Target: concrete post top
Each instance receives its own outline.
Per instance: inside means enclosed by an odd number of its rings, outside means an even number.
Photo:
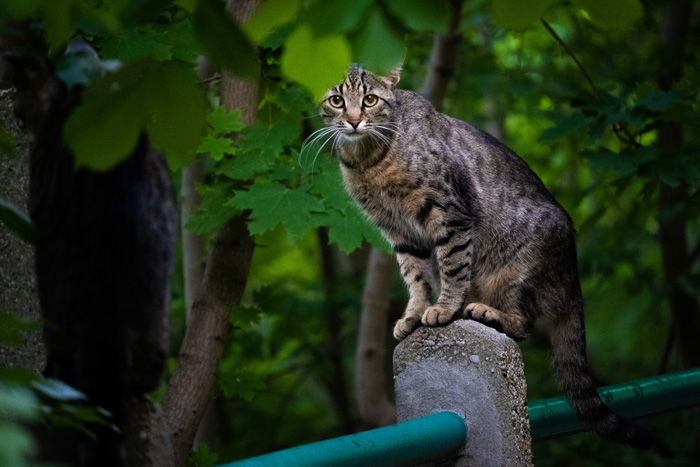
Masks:
[[[426,359],[438,359],[450,362],[456,359],[478,364],[484,361],[489,361],[504,353],[521,361],[521,353],[518,344],[503,333],[473,320],[464,319],[455,321],[445,326],[437,327],[430,327],[422,326],[418,328],[397,345],[394,351],[394,372],[395,376],[401,373],[409,362],[419,362]]]

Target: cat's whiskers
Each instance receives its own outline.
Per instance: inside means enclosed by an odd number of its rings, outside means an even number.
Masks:
[[[328,142],[338,137],[338,131],[334,128],[330,128],[331,132],[323,133],[321,137],[327,137],[319,147],[316,152],[312,160],[311,167],[311,173],[313,174],[314,167],[317,159],[320,153]]]
[[[331,127],[325,127],[315,131],[308,136],[305,140],[300,151],[298,159],[299,166],[303,167],[302,159],[305,153],[306,149],[312,147],[320,140],[326,136],[338,130]],[[323,146],[322,144],[317,153],[318,154]]]

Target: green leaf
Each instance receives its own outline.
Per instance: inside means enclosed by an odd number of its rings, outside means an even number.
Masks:
[[[495,22],[506,29],[519,30],[523,30],[534,25],[541,19],[552,4],[554,0],[531,0],[527,1],[517,0],[494,0],[492,4],[492,12]]]
[[[164,42],[164,33],[160,31],[157,32],[151,25],[127,30],[116,36],[111,37],[103,42],[101,50],[101,55],[106,58],[118,59],[124,62],[128,62],[135,59],[147,57],[159,61],[169,60],[173,57],[172,46]]]
[[[200,443],[196,450],[191,453],[188,462],[188,467],[212,467],[218,464],[219,459],[219,455],[217,453],[211,452],[207,444],[205,443]]]
[[[611,170],[621,175],[626,176],[630,175],[636,171],[639,166],[654,159],[655,157],[654,152],[649,148],[645,147],[641,147],[633,150],[626,150],[619,154],[604,148],[600,148],[594,151],[587,151],[582,154],[589,159],[592,167],[603,169]]]
[[[186,220],[186,228],[198,234],[206,234],[211,233],[217,230],[225,223],[239,212],[237,208],[228,204],[228,202],[233,196],[232,184],[220,182],[210,186],[203,185],[198,187],[202,200],[199,211]]]
[[[30,383],[40,377],[31,369],[20,366],[0,366],[0,380],[4,383],[15,384],[25,386],[32,384]]]
[[[154,146],[162,151],[171,169],[176,169],[188,166],[192,163],[196,155],[197,148],[201,140],[208,106],[205,94],[198,84],[195,72],[188,65],[174,62],[158,63],[149,76],[152,80],[152,87],[150,95],[152,108],[151,113],[146,123],[146,128],[150,141]]]
[[[55,52],[63,46],[73,34],[75,29],[73,6],[74,0],[52,0],[43,2],[45,34],[46,41],[51,51]]]
[[[35,228],[31,220],[22,212],[12,204],[4,200],[0,199],[0,220],[9,230],[13,232],[26,242],[35,243],[37,235]]]
[[[694,102],[693,100],[681,93],[672,91],[663,91],[657,90],[649,93],[637,100],[636,104],[652,111],[659,112],[665,111],[674,105],[686,105],[691,106]]]
[[[222,106],[216,106],[210,113],[208,117],[209,122],[212,126],[214,131],[218,133],[228,133],[240,131],[245,127],[241,120],[241,114],[240,109],[235,109],[229,112]]]
[[[389,245],[383,238],[376,227],[369,222],[369,221],[352,202],[341,209],[334,207],[326,209],[324,213],[314,213],[314,217],[313,221],[315,226],[327,226],[329,229],[329,242],[337,244],[340,250],[346,253],[350,253],[361,246],[363,239],[365,239],[376,247],[388,252],[391,252]]]
[[[243,26],[244,30],[254,42],[259,43],[278,27],[290,22],[295,18],[300,6],[300,0],[267,0],[259,6],[251,20]]]
[[[212,133],[209,133],[201,142],[197,149],[197,153],[202,154],[208,154],[213,159],[218,161],[223,159],[225,155],[235,155],[236,149],[230,137],[223,136],[216,136]]]
[[[450,8],[447,0],[434,0],[430,1],[420,0],[383,0],[393,14],[397,17],[407,26],[415,31],[424,32],[432,32],[436,34],[446,33],[448,29],[450,17]]]
[[[0,310],[0,344],[14,347],[23,346],[25,342],[24,333],[36,330],[40,327],[39,323],[32,321],[25,320],[13,313]]]
[[[15,139],[12,135],[7,129],[5,121],[0,121],[0,157],[4,157],[6,156],[13,157],[16,153],[16,143]]]
[[[35,464],[29,462],[29,459],[35,455],[36,445],[31,433],[18,424],[2,422],[0,425],[0,465],[18,467],[28,467]]]
[[[0,2],[0,17],[11,18],[18,20],[24,20],[32,16],[39,8],[41,0],[4,0]]]
[[[221,375],[219,381],[221,389],[226,397],[238,397],[250,402],[256,393],[265,388],[264,380],[260,377],[252,373],[228,372]]]
[[[372,0],[357,0],[352,3],[352,7],[348,9],[348,3],[343,0],[319,0],[309,9],[308,16],[308,22],[311,27],[314,36],[319,36],[331,34],[346,34],[354,30],[361,20],[372,3]]]
[[[243,180],[248,180],[258,173],[270,170],[273,166],[274,161],[279,157],[283,150],[284,146],[289,144],[297,138],[298,132],[296,126],[288,123],[280,122],[272,125],[256,124],[243,129],[243,139],[238,148],[236,157],[223,162],[219,169],[219,173],[223,174],[232,179]]]
[[[380,9],[375,8],[371,10],[367,20],[354,36],[353,43],[353,50],[355,57],[355,61],[361,63],[367,68],[378,73],[384,73],[403,63],[405,54],[405,47],[403,41],[403,33],[396,28],[384,15]]]
[[[316,100],[320,100],[327,90],[333,85],[341,81],[346,72],[351,60],[350,48],[345,38],[340,35],[330,35],[319,37],[313,37],[310,27],[303,23],[288,38],[284,52],[281,59],[281,69],[286,77],[306,87],[312,94]]]
[[[34,393],[28,389],[22,386],[12,384],[0,383],[0,412],[4,417],[16,419],[31,420],[37,419],[39,415],[39,403]]]
[[[605,0],[576,0],[577,3],[588,12],[593,21],[603,27],[614,29],[626,29],[631,27],[636,21],[640,19],[643,13],[643,8],[641,3],[637,0],[617,0],[613,1]]]
[[[555,125],[543,131],[538,140],[542,143],[547,143],[563,137],[572,133],[584,127],[586,123],[586,118],[582,113],[578,112],[559,118],[555,121]]]
[[[107,170],[126,158],[134,148],[143,129],[147,113],[144,103],[149,101],[148,88],[144,84],[147,79],[150,63],[145,59],[128,64],[118,71],[96,81],[84,92],[81,103],[70,115],[64,127],[64,139],[74,154],[76,166],[84,166],[94,170]]]
[[[199,4],[194,17],[194,24],[196,35],[205,51],[208,58],[213,62],[222,66],[237,76],[252,78],[258,73],[259,65],[256,56],[255,50],[247,37],[233,20],[230,14],[224,7],[224,3],[216,0],[199,0]]]
[[[133,150],[141,134],[146,131],[152,144],[162,151],[171,169],[186,166],[193,160],[202,135],[207,106],[206,97],[196,81],[196,74],[186,64],[173,62],[153,62],[143,59],[128,64],[120,70],[97,81],[85,91],[82,102],[69,117],[64,128],[64,138],[74,153],[77,167],[85,166],[93,170],[107,170],[128,157]]]
[[[341,174],[337,162],[328,160],[330,161],[325,161],[320,164],[322,171],[311,176],[311,183],[310,192],[320,196],[326,206],[335,208],[342,211],[353,202],[344,187]]]
[[[311,224],[311,212],[324,210],[323,203],[316,197],[308,193],[306,188],[291,189],[277,182],[260,182],[251,186],[248,191],[236,191],[235,196],[229,203],[239,208],[251,210],[251,220],[248,227],[251,234],[256,235],[274,229],[278,224],[282,223],[289,234],[293,237],[300,237]]]

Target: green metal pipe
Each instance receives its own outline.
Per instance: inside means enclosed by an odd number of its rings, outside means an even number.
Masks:
[[[599,389],[600,397],[610,408],[624,416],[632,418],[660,412],[678,409],[700,404],[700,367],[685,371],[651,377],[605,387]],[[535,440],[570,434],[583,430],[568,402],[563,397],[559,397],[529,402],[528,407],[532,440]]]
[[[282,467],[305,466],[311,467],[330,466],[337,467],[394,466],[413,465],[454,455],[464,446],[467,436],[467,428],[462,418],[452,412],[440,412],[398,424],[331,439],[299,446],[227,464],[219,467],[267,467],[278,466]]]

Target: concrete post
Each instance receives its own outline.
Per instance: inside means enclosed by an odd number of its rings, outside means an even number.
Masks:
[[[472,320],[458,320],[444,327],[420,327],[398,345],[394,353],[394,373],[396,396],[397,421],[401,422],[444,410],[455,412],[468,422],[468,439],[464,450],[448,465],[482,467],[521,467],[532,466],[531,442],[526,401],[526,385],[520,349],[515,342],[503,334]]]

